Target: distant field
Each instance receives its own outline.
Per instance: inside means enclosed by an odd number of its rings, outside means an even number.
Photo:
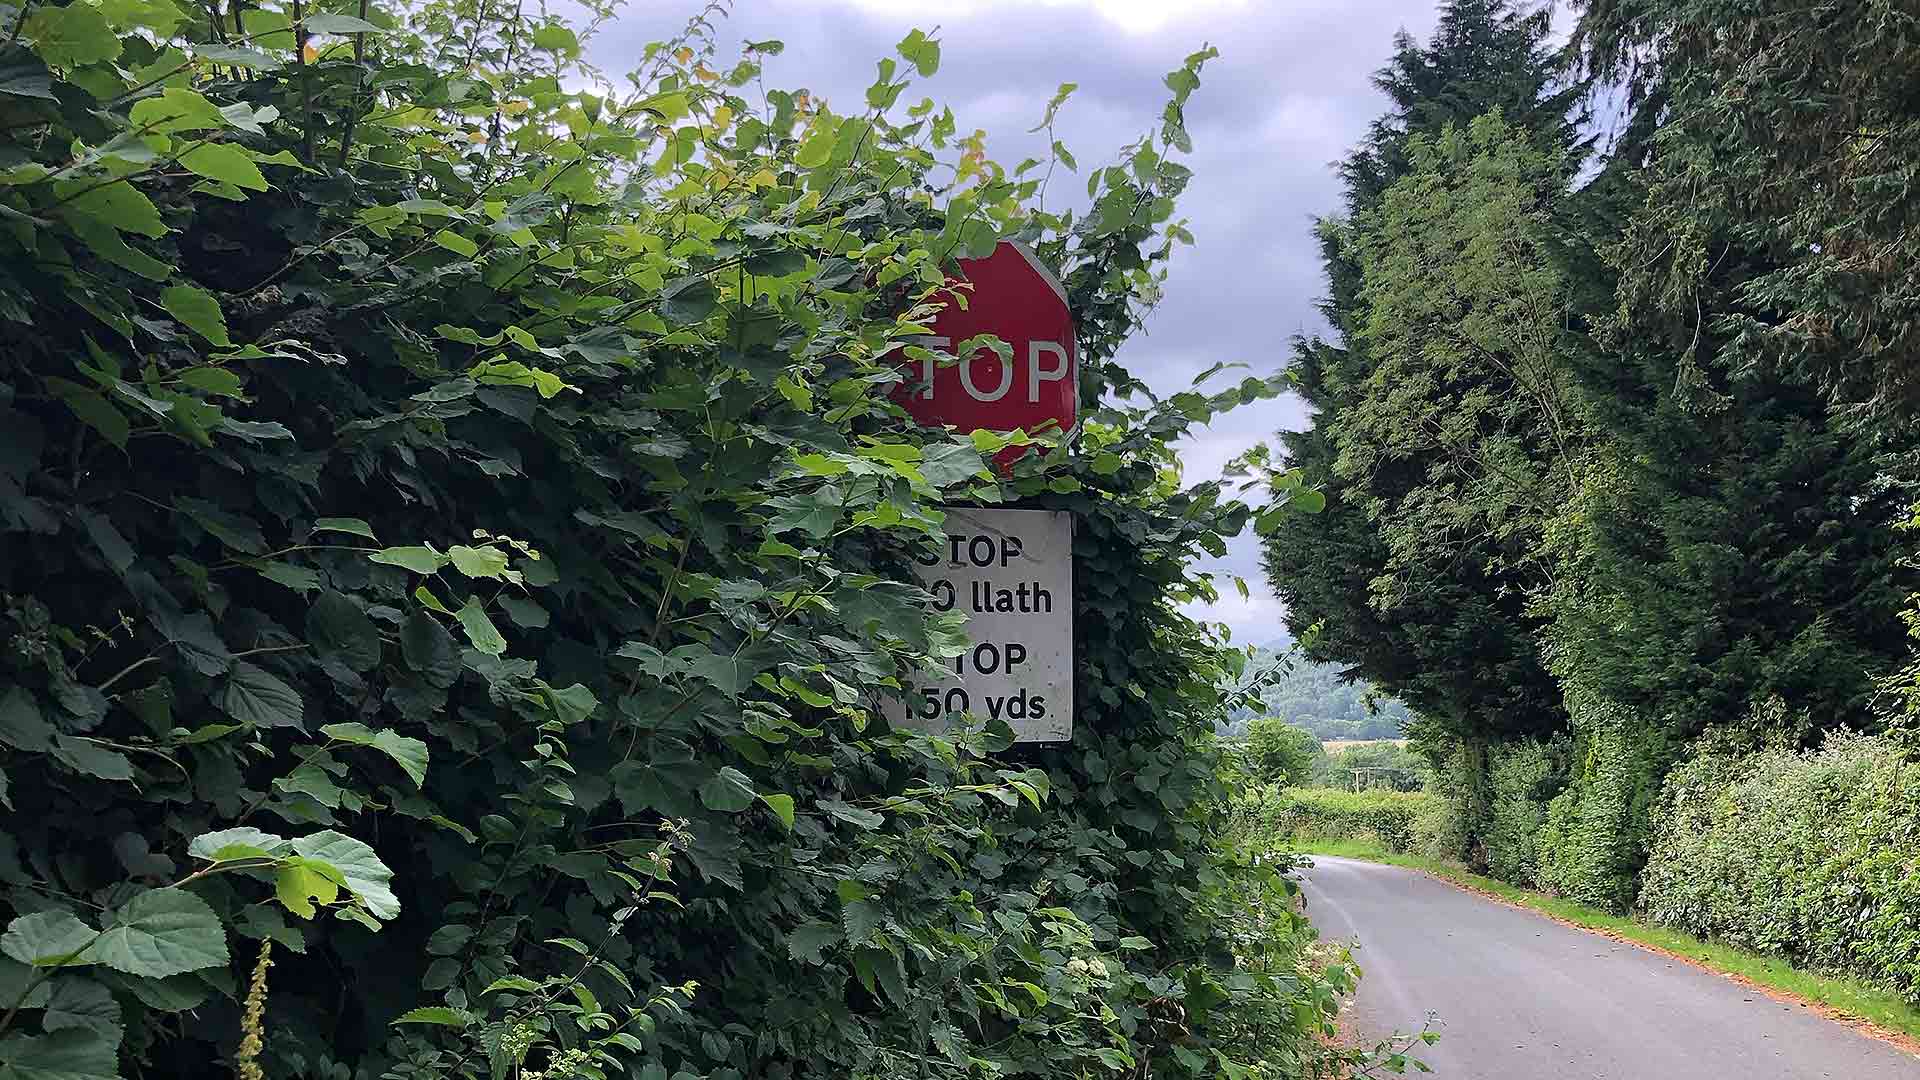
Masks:
[[[1324,740],[1322,744],[1326,751],[1330,753],[1336,753],[1350,748],[1383,745],[1392,745],[1404,748],[1408,743],[1407,739],[1350,740]]]

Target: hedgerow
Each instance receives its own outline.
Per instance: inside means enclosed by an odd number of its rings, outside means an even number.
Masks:
[[[172,0],[30,1],[0,13],[0,659],[0,1074],[12,1076],[545,1077],[1256,1076],[1305,1072],[1347,977],[1300,961],[1298,921],[1252,950],[1227,932],[1249,889],[1284,904],[1284,878],[1243,875],[1213,846],[1221,798],[1210,739],[1219,651],[1175,606],[1210,589],[1187,560],[1241,529],[1250,511],[1215,484],[1180,490],[1170,443],[1223,408],[1277,393],[1277,379],[1093,412],[1078,447],[1025,455],[1006,477],[987,462],[1009,439],[914,428],[890,399],[954,260],[1018,236],[1061,274],[1079,320],[1083,400],[1110,403],[1139,386],[1110,359],[1157,291],[1186,180],[1184,109],[1209,52],[1175,69],[1162,123],[1089,177],[1090,214],[1045,211],[1045,177],[1076,165],[1066,149],[1006,172],[931,99],[902,108],[910,83],[938,69],[941,43],[916,31],[885,59],[858,115],[765,84],[771,41],[723,62],[708,11],[616,85],[580,63],[584,30],[529,8],[451,0],[179,5]],[[940,503],[1017,500],[1076,514],[1077,723],[1071,744],[1015,747],[1004,725],[925,733],[890,727],[879,699],[962,647],[956,623],[927,614],[906,563],[941,534]]]
[[[1889,739],[1839,732],[1816,751],[1773,750],[1739,759],[1707,754],[1685,764],[1670,774],[1656,811],[1654,840],[1638,900],[1648,919],[1698,935],[1790,957],[1798,965],[1859,975],[1895,988],[1910,1001],[1920,1001],[1920,772]]]
[[[1378,790],[1351,792],[1317,788],[1274,788],[1252,792],[1235,806],[1236,829],[1244,836],[1267,838],[1282,845],[1289,841],[1354,840],[1376,841],[1392,852],[1409,851],[1420,819],[1432,812],[1437,799],[1427,793]]]

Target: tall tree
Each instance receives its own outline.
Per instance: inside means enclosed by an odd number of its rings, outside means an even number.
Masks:
[[[1383,277],[1366,273],[1392,258],[1374,239],[1395,186],[1420,169],[1418,154],[1434,152],[1432,140],[1497,110],[1517,155],[1543,156],[1561,170],[1578,158],[1578,134],[1570,113],[1577,97],[1546,44],[1549,27],[1545,13],[1520,13],[1500,0],[1460,0],[1447,6],[1432,40],[1424,47],[1403,33],[1393,59],[1375,79],[1393,105],[1340,168],[1346,184],[1346,216],[1321,222],[1319,232],[1330,288],[1322,310],[1334,333],[1296,341],[1293,371],[1314,418],[1308,429],[1280,435],[1290,461],[1329,496],[1325,514],[1283,516],[1265,540],[1266,566],[1296,634],[1321,623],[1312,658],[1338,662],[1405,700],[1442,731],[1507,737],[1557,728],[1563,721],[1556,690],[1538,655],[1539,619],[1528,610],[1529,574],[1520,565],[1527,540],[1507,530],[1468,529],[1450,534],[1443,557],[1413,533],[1402,513],[1430,493],[1435,469],[1447,472],[1459,458],[1459,431],[1437,433],[1417,423],[1410,438],[1394,437],[1390,401],[1427,411],[1477,381],[1482,388],[1512,377],[1460,370],[1426,389],[1427,401],[1416,402],[1382,376],[1393,355],[1409,356],[1404,332],[1442,312],[1379,314]],[[1437,156],[1429,164],[1430,184],[1445,188],[1448,181],[1430,178],[1443,168]],[[1413,283],[1404,279],[1389,290],[1402,300]],[[1398,205],[1402,217],[1415,211],[1410,195]],[[1433,357],[1412,357],[1434,373]]]

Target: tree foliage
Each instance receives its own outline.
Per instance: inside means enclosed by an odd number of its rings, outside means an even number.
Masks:
[[[1109,359],[1151,300],[1180,227],[1185,111],[1208,51],[1171,72],[1163,121],[1089,178],[1089,215],[1039,209],[1040,162],[1003,170],[945,108],[906,95],[941,63],[941,42],[916,30],[885,60],[856,115],[764,83],[777,41],[718,56],[713,7],[616,85],[579,60],[593,24],[459,0],[393,4],[32,3],[8,10],[0,61],[0,575],[6,685],[0,697],[1,1074],[66,1078],[205,1075],[215,1061],[269,1077],[629,1076],[639,1078],[1300,1074],[1318,1055],[1348,971],[1312,968],[1275,867],[1240,876],[1213,846],[1220,787],[1209,746],[1222,655],[1174,606],[1211,588],[1186,567],[1250,517],[1218,484],[1179,490],[1169,444],[1216,411],[1279,392],[1277,378],[1092,414],[1078,450],[1026,455],[1008,477],[987,464],[1013,437],[916,429],[888,397],[956,258],[1020,236],[1062,274],[1079,317],[1086,399],[1138,385]],[[1071,745],[1013,748],[1005,726],[893,729],[879,700],[964,646],[958,623],[928,614],[908,560],[942,535],[940,503],[1014,500],[1076,513],[1077,724]],[[1257,957],[1228,931],[1251,890],[1275,913]]]

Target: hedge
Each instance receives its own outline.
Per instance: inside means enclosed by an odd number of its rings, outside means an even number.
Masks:
[[[1839,732],[1813,752],[1775,750],[1743,758],[1708,756],[1689,762],[1670,774],[1655,813],[1653,842],[1638,901],[1646,916],[1661,925],[1787,957],[1801,966],[1855,975],[1890,986],[1920,1005],[1920,768],[1890,739]]]
[[[1189,567],[1252,516],[1218,484],[1178,489],[1172,444],[1222,409],[1280,393],[1277,377],[1088,412],[1078,445],[994,468],[995,453],[1030,437],[921,429],[892,400],[958,258],[1019,237],[1059,274],[1077,314],[1084,401],[1117,401],[1139,385],[1112,361],[1186,232],[1172,214],[1187,181],[1185,107],[1210,52],[1179,64],[1154,127],[1092,177],[1093,214],[1067,217],[1037,206],[1043,168],[1001,169],[942,107],[902,97],[941,64],[940,41],[909,33],[852,116],[763,76],[777,40],[719,55],[716,3],[617,87],[582,65],[582,34],[535,4],[22,3],[0,51],[0,857],[0,1077],[623,1077],[645,1080],[1237,1074],[1303,1068],[1346,980],[1301,966],[1297,922],[1246,926],[1248,890],[1272,900],[1288,886],[1217,854],[1222,787],[1210,749],[1223,652],[1175,606],[1209,588]],[[1076,728],[1070,744],[1014,747],[1004,723],[924,731],[889,725],[882,699],[965,648],[957,617],[932,615],[909,560],[943,541],[941,504],[1019,501],[1075,514]]]
[[[1373,790],[1358,793],[1320,788],[1269,788],[1241,804],[1236,811],[1238,828],[1247,835],[1278,842],[1301,842],[1343,840],[1372,840],[1396,853],[1411,849],[1419,821],[1439,808],[1439,801],[1428,793]]]

